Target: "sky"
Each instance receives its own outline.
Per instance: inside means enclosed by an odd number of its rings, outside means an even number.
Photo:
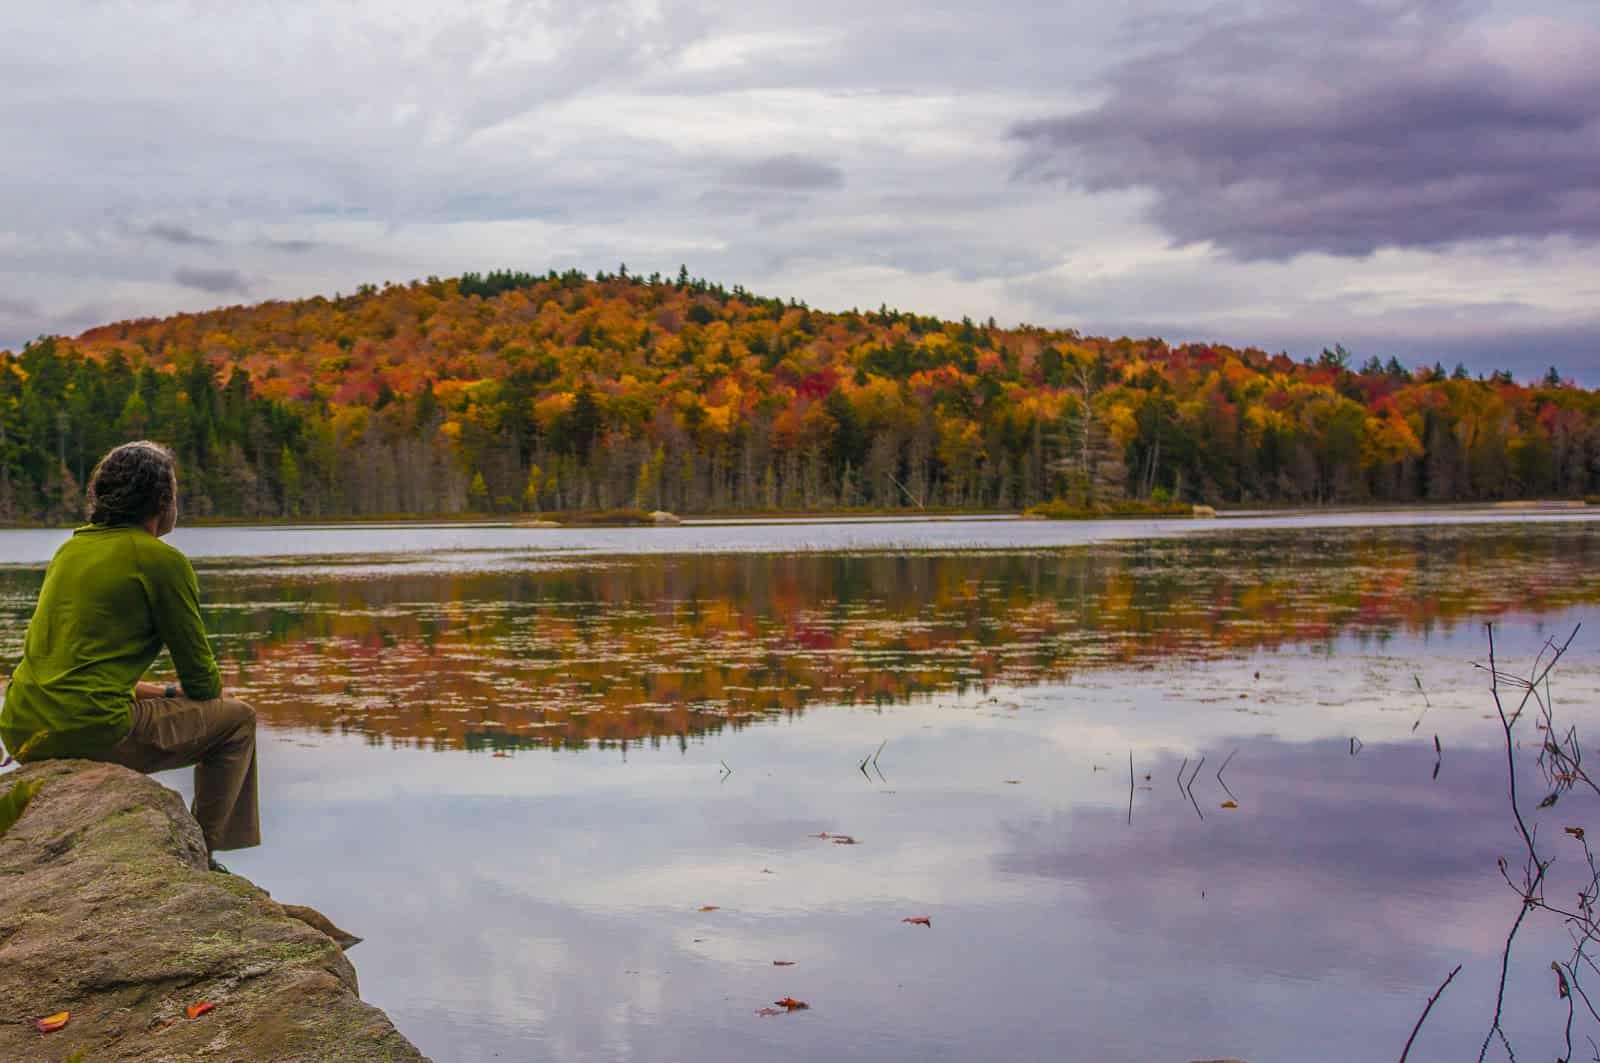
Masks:
[[[1592,387],[1600,377],[1600,5],[1572,0],[1126,0],[1121,5],[1064,0],[815,0],[799,5],[768,0],[286,0],[255,6],[196,0],[12,0],[0,44],[0,349],[114,320],[498,268],[677,271],[828,309],[888,305],[917,312],[1314,354],[1335,342],[1365,356],[1540,376],[1549,365]]]

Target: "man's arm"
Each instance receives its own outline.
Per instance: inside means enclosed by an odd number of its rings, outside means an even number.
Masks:
[[[186,558],[174,551],[147,581],[157,632],[169,651],[177,671],[184,695],[195,700],[209,700],[220,696],[222,691],[220,672],[209,645],[199,610],[198,583],[192,567]]]

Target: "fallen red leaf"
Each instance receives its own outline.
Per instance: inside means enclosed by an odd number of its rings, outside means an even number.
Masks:
[[[710,912],[720,910],[720,906],[716,905],[703,905],[697,910],[701,912]]]
[[[805,1002],[796,999],[791,997],[786,997],[774,1002],[777,1006],[790,1011],[808,1009],[809,1005]]]
[[[795,965],[795,961],[773,960],[773,966],[782,967],[789,967]]]
[[[1221,803],[1221,808],[1226,809],[1236,809],[1239,807],[1236,801],[1229,800]]]
[[[186,1007],[185,1011],[189,1019],[195,1019],[207,1013],[213,1009],[215,1005],[209,1001],[201,1001]]]
[[[40,1033],[52,1033],[67,1025],[71,1013],[64,1011],[50,1016],[38,1019],[35,1025]]]
[[[931,928],[931,917],[923,916],[917,917],[905,917],[902,922],[908,924],[925,926]]]
[[[1585,830],[1580,827],[1566,827],[1563,831],[1581,841],[1585,838]]]

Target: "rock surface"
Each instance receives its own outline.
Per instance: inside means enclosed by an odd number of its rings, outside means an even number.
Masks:
[[[0,840],[0,1060],[63,1060],[82,1048],[84,1061],[411,1061],[426,1061],[378,1009],[359,1001],[355,971],[334,940],[295,918],[245,878],[207,872],[202,835],[176,793],[120,766],[52,760],[3,776],[7,784],[28,778],[45,781],[21,818]],[[35,1018],[69,1010],[69,1025],[53,1034],[36,1032]],[[215,1004],[211,1012],[189,1020],[184,1008],[205,999]]]

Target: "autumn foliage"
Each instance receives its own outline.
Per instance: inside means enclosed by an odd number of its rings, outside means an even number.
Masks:
[[[1183,503],[1450,501],[1600,494],[1600,395],[1549,378],[1536,384],[1372,361],[1357,369],[1339,347],[1307,362],[1254,350],[948,321],[890,310],[829,313],[696,280],[633,277],[623,269],[611,275],[494,273],[363,288],[356,293],[108,324],[75,338],[46,337],[0,359],[0,517],[69,520],[81,512],[80,488],[97,455],[115,442],[144,435],[175,446],[184,465],[187,512],[245,517],[533,512],[544,509],[801,510],[840,507],[1013,509],[1054,498],[1099,505],[1130,498]]]

